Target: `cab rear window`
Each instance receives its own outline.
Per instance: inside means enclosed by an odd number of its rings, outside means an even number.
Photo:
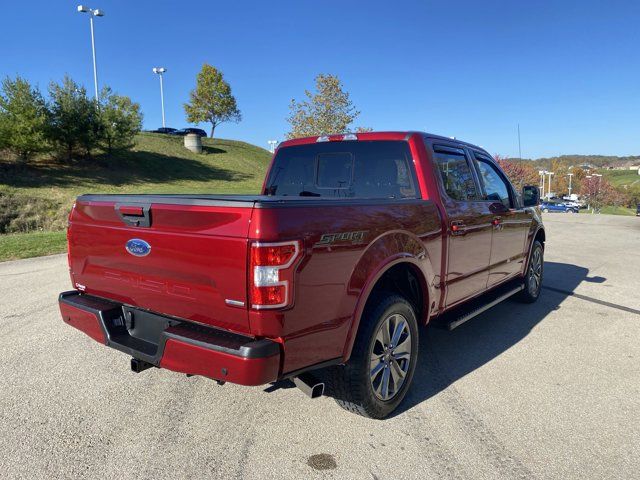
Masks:
[[[361,198],[416,198],[418,194],[417,183],[407,142],[401,141],[343,141],[341,142],[324,142],[286,147],[278,151],[268,178],[265,190],[266,195]]]

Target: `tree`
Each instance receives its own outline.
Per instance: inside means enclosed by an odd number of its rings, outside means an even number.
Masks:
[[[349,97],[348,93],[344,91],[338,76],[327,74],[320,74],[315,79],[316,93],[305,90],[306,100],[299,102],[292,98],[290,105],[290,115],[287,120],[291,126],[291,131],[287,134],[287,138],[347,133],[350,126],[360,114],[356,109]],[[369,130],[361,127],[361,131]]]
[[[115,94],[109,87],[104,87],[101,93],[100,100],[99,118],[100,120],[100,142],[102,146],[109,154],[116,150],[127,149],[132,147],[134,143],[134,137],[142,129],[142,115],[139,104],[134,102],[128,97]]]
[[[516,189],[521,190],[524,185],[538,185],[540,181],[538,171],[530,165],[521,161],[509,160],[506,157],[496,154],[494,158],[510,180]]]
[[[70,78],[66,76],[61,84],[50,83],[49,94],[51,98],[49,136],[51,140],[61,153],[66,154],[68,159],[72,158],[75,151],[80,150],[86,155],[90,155],[92,150],[97,146],[100,136],[100,125],[98,109],[95,101],[88,98],[84,87],[77,84]]]
[[[13,80],[9,78],[3,79],[0,94],[0,148],[7,148],[22,160],[26,161],[33,157],[36,153],[47,150],[45,131],[47,123],[47,106],[39,90],[31,86],[27,80],[18,77]]]
[[[583,183],[586,173],[583,169],[578,166],[575,166],[570,169],[569,173],[573,174],[571,181],[572,191],[571,193],[577,194],[581,194],[581,187]]]
[[[197,76],[196,88],[190,92],[190,103],[183,104],[188,122],[193,123],[207,122],[211,124],[211,137],[213,137],[215,129],[219,124],[230,121],[237,122],[241,121],[241,113],[237,106],[236,99],[232,94],[230,85],[225,81],[221,72],[209,64],[204,64]]]
[[[617,191],[609,182],[605,177],[596,175],[588,175],[582,180],[581,189],[582,194],[585,198],[588,205],[595,210],[600,210],[605,205],[613,205],[618,206],[625,202],[624,195]]]

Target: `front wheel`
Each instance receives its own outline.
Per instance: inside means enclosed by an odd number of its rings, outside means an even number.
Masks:
[[[363,315],[350,359],[346,365],[334,367],[329,373],[328,383],[329,393],[342,408],[366,417],[381,419],[393,412],[403,399],[411,383],[416,365],[418,353],[418,329],[416,316],[412,305],[403,297],[390,293],[378,293],[372,298]]]
[[[524,289],[518,294],[517,299],[525,303],[533,303],[538,299],[541,290],[543,277],[544,255],[544,249],[541,242],[537,240],[535,240],[532,248],[526,275],[524,279]]]
[[[549,211],[549,209],[547,208],[545,208],[541,211],[544,213],[548,213]]]

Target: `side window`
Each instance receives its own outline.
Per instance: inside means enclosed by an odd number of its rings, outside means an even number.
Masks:
[[[506,208],[513,208],[509,193],[509,188],[503,178],[492,164],[481,157],[476,159],[476,161],[482,182],[484,185],[487,200],[491,200],[503,203]]]
[[[450,198],[460,201],[470,201],[479,199],[473,174],[465,156],[462,151],[443,151],[435,150],[435,157],[445,190]]]

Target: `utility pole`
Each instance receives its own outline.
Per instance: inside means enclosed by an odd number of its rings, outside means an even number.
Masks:
[[[98,82],[97,69],[97,65],[95,45],[94,32],[94,28],[93,17],[100,17],[104,16],[104,11],[97,9],[92,9],[82,5],[77,6],[77,11],[81,13],[89,13],[90,22],[91,40],[93,63],[94,84],[95,100],[97,103],[99,100]]]

